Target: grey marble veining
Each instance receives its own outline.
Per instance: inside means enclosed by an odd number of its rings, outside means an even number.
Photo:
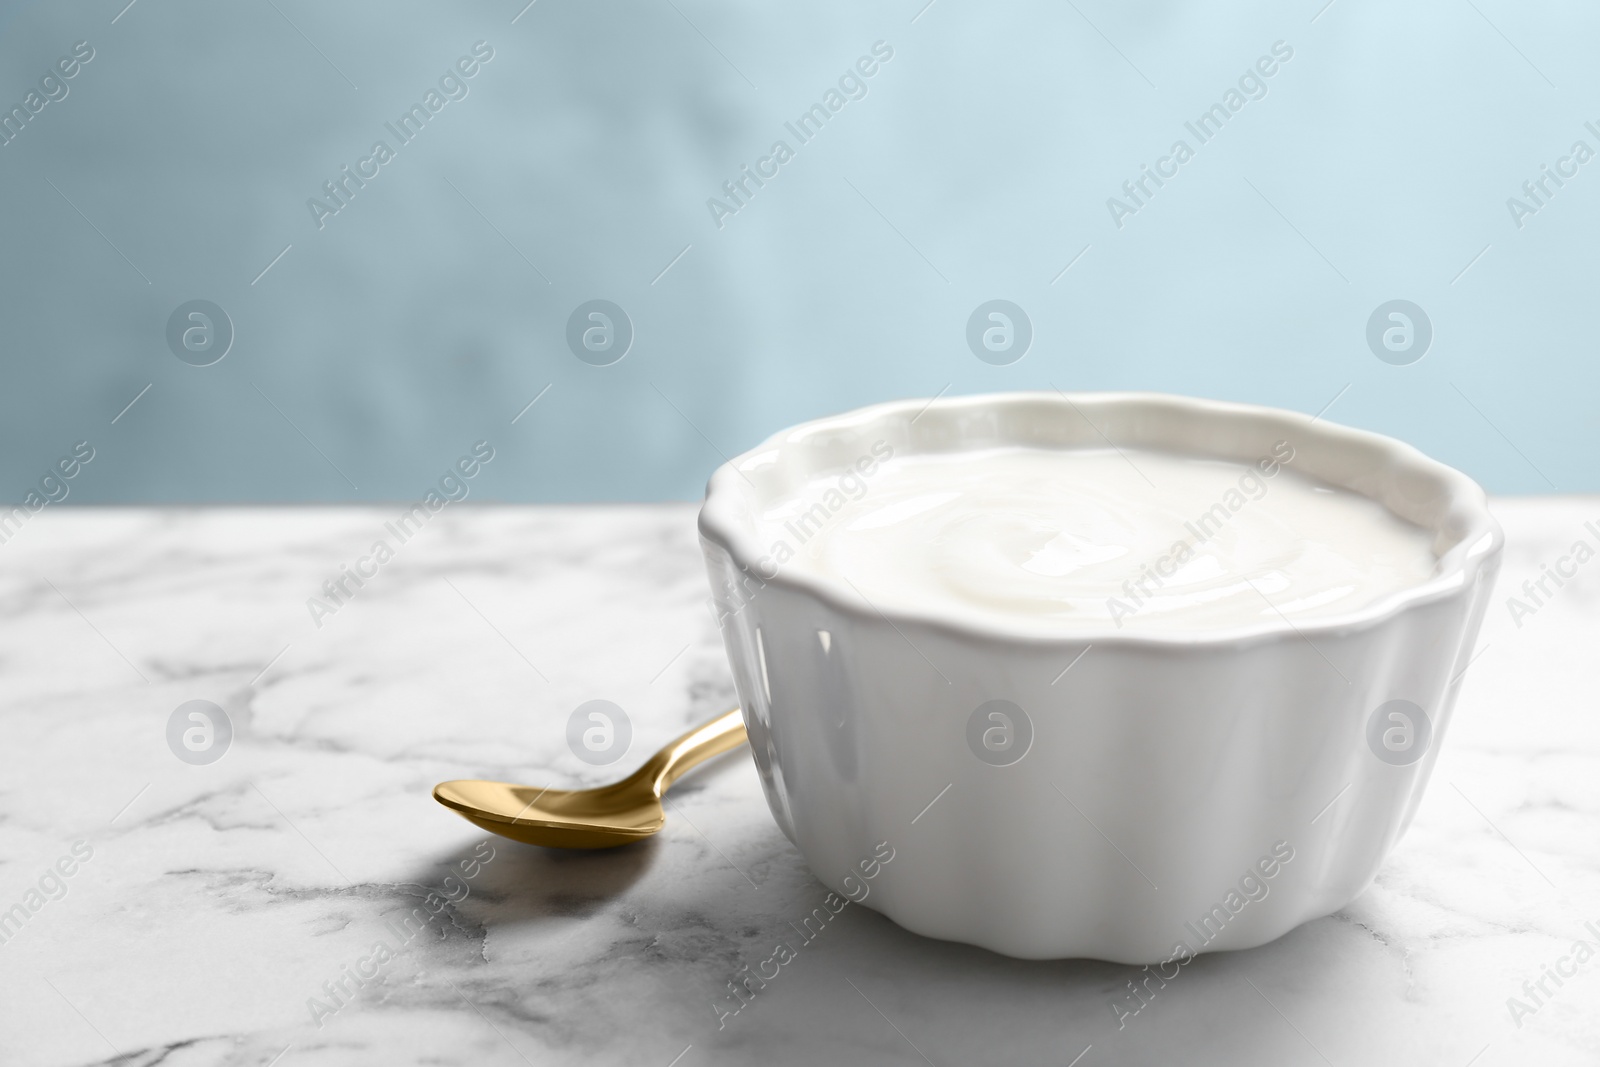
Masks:
[[[430,800],[434,781],[471,775],[563,784],[599,784],[735,701],[700,570],[691,507],[447,508],[318,628],[305,603],[380,538],[391,509],[48,510],[0,548],[0,1005],[0,1062],[43,1065],[620,1064],[1000,1063],[1395,1064],[1591,1064],[1600,1059],[1600,958],[1575,963],[1574,941],[1600,942],[1600,879],[1599,559],[1515,622],[1504,600],[1600,521],[1600,501],[1499,500],[1510,540],[1505,571],[1427,800],[1373,885],[1346,909],[1252,952],[1201,957],[1119,1026],[1112,1008],[1137,970],[1095,962],[1021,962],[912,935],[856,903],[828,913],[825,892],[773,824],[747,756],[731,756],[683,781],[659,839],[610,853],[561,855],[489,838]],[[631,753],[611,769],[586,766],[565,747],[566,716],[597,697],[617,702],[634,723]],[[191,767],[167,748],[166,722],[178,704],[199,698],[225,707],[236,735],[220,761]],[[726,983],[782,946],[787,961],[737,1014]],[[1515,1020],[1508,1003],[1560,962],[1571,972]],[[830,918],[808,941],[802,921],[820,907]]]

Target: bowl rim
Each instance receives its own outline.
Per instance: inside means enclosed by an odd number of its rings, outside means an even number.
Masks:
[[[786,427],[718,467],[711,475],[697,521],[702,539],[723,549],[738,569],[758,579],[758,591],[773,585],[804,594],[856,619],[911,625],[956,637],[1044,647],[1098,645],[1171,648],[1253,644],[1280,639],[1311,642],[1317,636],[1333,636],[1378,626],[1412,608],[1470,592],[1484,569],[1504,547],[1504,533],[1488,509],[1486,492],[1468,475],[1393,437],[1348,426],[1287,409],[1145,391],[1064,392],[1038,390],[890,400]],[[740,466],[808,435],[835,430],[858,429],[911,412],[918,418],[930,411],[972,411],[1045,401],[1075,409],[1105,441],[1120,449],[1082,410],[1157,406],[1215,418],[1301,419],[1307,431],[1333,442],[1343,441],[1378,448],[1390,462],[1435,477],[1446,489],[1443,513],[1468,517],[1456,549],[1439,558],[1441,566],[1425,581],[1393,591],[1351,611],[1294,623],[1284,616],[1255,623],[1187,630],[1117,629],[1112,621],[1071,630],[1045,631],[1022,615],[1013,620],[975,619],[949,607],[906,608],[875,604],[846,581],[785,566],[769,576],[751,565],[767,554],[741,520],[748,493],[738,482],[748,481]]]

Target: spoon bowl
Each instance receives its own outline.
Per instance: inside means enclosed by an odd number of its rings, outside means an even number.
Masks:
[[[661,797],[680,776],[699,763],[744,744],[748,737],[738,708],[674,740],[631,775],[617,783],[588,790],[561,790],[485,780],[452,780],[435,785],[433,798],[485,830],[517,841],[547,847],[574,849],[610,848],[647,838],[660,830],[666,821]]]
[[[651,836],[665,824],[665,811],[659,798],[630,780],[593,790],[560,790],[484,780],[458,780],[441,783],[433,789],[435,799],[484,829],[512,839],[547,847],[587,849],[612,847]]]

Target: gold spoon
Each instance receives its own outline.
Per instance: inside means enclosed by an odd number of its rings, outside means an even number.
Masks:
[[[660,830],[666,820],[661,798],[674,782],[694,766],[746,743],[747,737],[740,710],[736,708],[674,740],[623,781],[595,789],[568,791],[481,780],[451,780],[434,786],[433,798],[483,829],[514,840],[547,847],[575,849],[609,848],[647,838]]]

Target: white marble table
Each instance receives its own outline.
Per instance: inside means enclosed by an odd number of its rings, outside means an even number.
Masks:
[[[612,699],[634,722],[633,751],[619,767],[735,701],[705,592],[690,507],[447,508],[318,628],[305,602],[366,552],[398,509],[45,510],[0,547],[0,927],[0,1062],[7,1064],[599,1064],[1070,1063],[1559,1065],[1600,1062],[1600,957],[1583,963],[1532,1013],[1514,1022],[1506,1001],[1569,954],[1600,920],[1600,560],[1516,627],[1503,598],[1600,521],[1600,500],[1500,500],[1510,540],[1506,570],[1429,793],[1414,826],[1365,894],[1345,910],[1254,951],[1201,958],[1119,1031],[1111,1006],[1135,970],[1092,962],[1025,963],[908,934],[872,911],[849,906],[722,1030],[713,1007],[741,966],[762,961],[826,895],[770,819],[748,756],[734,756],[682,783],[677,814],[655,842],[605,854],[556,854],[493,839],[493,859],[471,866],[483,834],[430,800],[432,783],[460,775],[590,784],[616,773],[579,762],[565,745],[566,717],[583,700]],[[225,707],[236,735],[219,762],[189,766],[168,749],[168,716],[197,698]],[[420,907],[435,918],[408,937],[402,919]]]

